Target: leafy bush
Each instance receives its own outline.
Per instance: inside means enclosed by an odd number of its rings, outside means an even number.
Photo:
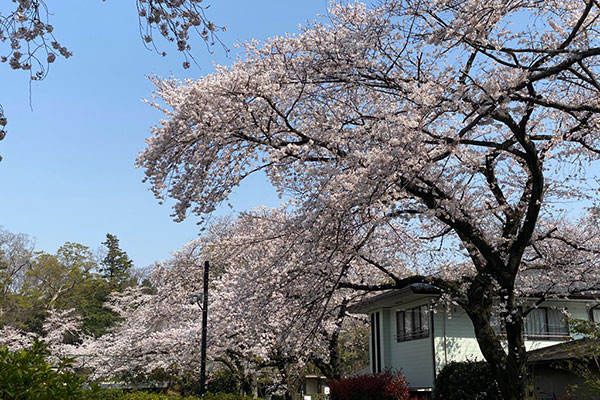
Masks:
[[[210,374],[207,381],[206,390],[211,393],[229,393],[236,394],[240,393],[240,383],[233,373],[228,370],[217,370]],[[176,383],[172,388],[183,396],[198,396],[202,393],[200,381],[198,374],[187,373],[182,376],[177,377],[173,377],[170,379],[161,379],[161,377],[155,380],[163,381],[166,380]]]
[[[495,400],[501,398],[498,386],[486,362],[467,361],[463,362],[452,362],[448,364],[441,370],[436,379],[433,395],[433,400],[462,400],[466,399],[479,400]]]
[[[35,400],[58,399],[80,399],[85,397],[86,393],[82,388],[84,381],[82,377],[70,371],[71,365],[71,360],[64,360],[53,364],[46,361],[49,354],[44,343],[36,340],[31,348],[13,352],[4,347],[0,348],[0,398],[7,400]]]
[[[258,399],[254,399],[250,396],[245,396],[237,394],[225,393],[207,393],[202,396],[202,400],[256,400]]]
[[[162,394],[139,391],[133,392],[125,392],[121,390],[109,389],[105,389],[99,391],[94,394],[90,394],[85,400],[176,400],[199,400],[199,398],[193,397],[189,397],[183,398],[179,396],[175,396],[166,394]]]
[[[87,397],[84,398],[87,400],[255,400],[250,397],[233,394],[229,394],[219,393],[215,394],[211,393],[207,393],[201,398],[192,396],[186,397],[182,397],[175,395],[151,393],[140,391],[127,393],[120,390],[107,389],[98,391],[95,393],[89,393]]]
[[[176,396],[161,394],[141,392],[133,392],[125,394],[122,398],[118,400],[176,400],[174,399],[183,400],[200,400],[200,398],[192,396],[183,398]]]
[[[114,400],[170,400],[178,397],[162,394],[143,392],[132,392],[128,393],[124,393],[119,397]]]
[[[212,373],[208,381],[207,387],[209,392],[216,393],[239,393],[240,389],[240,385],[238,380],[232,372],[228,370],[217,370]]]
[[[94,392],[87,393],[87,396],[83,399],[88,400],[121,400],[125,394],[122,390],[116,389],[99,389]]]
[[[383,400],[409,400],[409,392],[407,383],[404,377],[400,372],[394,373],[388,371],[380,374],[373,374],[335,380],[330,382],[331,396],[331,400],[370,400],[374,399]]]

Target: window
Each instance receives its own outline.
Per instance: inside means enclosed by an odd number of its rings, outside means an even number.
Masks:
[[[595,322],[600,322],[600,305],[595,305],[597,306],[592,307],[591,312],[591,319]]]
[[[569,334],[567,323],[563,315],[559,310],[542,307],[531,310],[527,316],[525,322],[525,334],[528,339],[550,339],[563,338]]]
[[[396,338],[398,342],[424,338],[429,337],[429,312],[427,304],[423,306],[396,312]]]

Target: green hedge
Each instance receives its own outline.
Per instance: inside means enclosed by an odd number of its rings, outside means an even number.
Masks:
[[[97,389],[88,391],[87,395],[85,400],[120,400],[124,397],[124,392],[120,390],[110,389]]]
[[[217,393],[215,394],[211,393],[207,393],[200,399],[205,400],[261,400],[259,399],[254,399],[250,396],[244,396],[235,394],[227,393]]]
[[[182,397],[174,395],[161,394],[144,392],[131,392],[127,393],[120,390],[100,390],[95,392],[91,390],[85,400],[256,400],[251,397],[232,394],[216,393],[218,394],[206,393],[202,398],[192,396],[186,397]]]

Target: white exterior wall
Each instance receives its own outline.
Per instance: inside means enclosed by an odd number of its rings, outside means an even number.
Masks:
[[[432,387],[434,378],[433,373],[433,353],[431,332],[429,337],[425,338],[400,342],[396,342],[396,312],[420,306],[424,304],[428,304],[428,299],[402,304],[395,308],[390,309],[388,315],[390,339],[390,366],[395,370],[401,370],[412,388]],[[431,329],[431,318],[430,320],[430,331]]]
[[[452,306],[448,313],[444,307],[439,307],[434,314],[435,336],[434,340],[436,373],[440,371],[446,364],[453,361],[483,360],[475,335],[471,321],[464,310],[456,306]],[[566,301],[550,300],[543,303],[540,307],[546,307],[567,308],[572,318],[589,320],[589,309],[594,303],[587,303],[580,301]],[[563,340],[525,340],[526,351],[542,348],[561,343]]]
[[[381,355],[382,359],[382,371],[385,371],[387,369],[394,369],[392,361],[391,351],[392,341],[395,340],[395,333],[392,333],[393,326],[391,314],[394,314],[388,309],[383,309],[380,314],[382,318],[381,325],[381,337],[382,351]]]
[[[436,309],[434,313],[435,337],[434,339],[436,374],[448,363],[453,361],[482,360],[483,358],[479,348],[471,321],[464,310],[457,306],[453,306],[448,310],[442,306]]]

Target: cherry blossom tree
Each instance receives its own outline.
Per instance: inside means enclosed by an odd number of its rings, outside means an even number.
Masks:
[[[327,376],[332,378],[341,377],[341,336],[350,337],[355,320],[347,315],[345,306],[358,295],[352,290],[337,290],[334,295],[318,293],[319,289],[327,275],[309,273],[302,279],[292,273],[297,257],[290,257],[295,244],[287,241],[287,215],[279,211],[262,209],[241,216],[235,220],[223,220],[211,226],[206,235],[189,243],[167,260],[156,265],[151,274],[152,288],[132,288],[115,296],[112,306],[122,318],[122,323],[109,334],[99,338],[87,338],[80,347],[72,349],[73,355],[85,361],[95,371],[95,377],[120,376],[127,374],[154,374],[158,371],[168,372],[173,377],[196,373],[200,366],[199,344],[201,332],[201,313],[197,305],[190,301],[195,294],[202,293],[203,260],[210,259],[212,264],[209,300],[208,358],[215,364],[223,365],[233,373],[248,394],[256,390],[256,376],[266,371],[288,389],[308,363],[315,365]],[[297,252],[303,251],[307,243],[299,240]]]
[[[290,215],[279,210],[260,209],[253,212],[243,214],[230,224],[216,223],[211,230],[211,235],[206,238],[205,247],[211,250],[205,255],[223,268],[223,274],[214,282],[215,288],[214,298],[218,304],[215,310],[211,310],[219,324],[210,328],[216,330],[216,336],[225,339],[219,345],[223,353],[241,355],[245,358],[260,358],[264,366],[275,366],[283,374],[287,363],[302,366],[312,362],[325,375],[332,379],[341,377],[342,371],[339,349],[341,332],[354,321],[347,315],[347,305],[361,295],[351,290],[336,290],[329,271],[334,270],[337,263],[348,261],[325,254],[322,260],[304,236],[299,241],[296,229],[289,230]],[[310,253],[312,268],[302,268],[301,263],[308,261],[298,255]]]
[[[75,313],[75,309],[61,310],[51,309],[47,317],[44,322],[43,328],[44,332],[42,339],[46,344],[48,349],[53,357],[62,359],[68,357],[76,343],[82,333],[82,318]]]
[[[71,349],[72,355],[92,369],[94,378],[141,376],[161,372],[172,378],[199,371],[200,363],[199,345],[201,330],[201,313],[196,303],[191,301],[192,296],[202,292],[202,271],[203,259],[200,245],[193,241],[174,254],[173,258],[157,264],[151,273],[146,287],[142,286],[130,287],[119,293],[113,293],[110,307],[121,317],[121,323],[107,334],[97,338],[87,337],[80,346]],[[211,333],[209,349],[213,349],[213,337]],[[216,306],[211,304],[211,311]],[[218,321],[210,321],[216,325]]]
[[[17,351],[22,349],[31,347],[34,341],[37,337],[37,335],[32,333],[26,332],[8,325],[4,325],[0,330],[0,347],[6,346],[10,351]]]
[[[58,358],[64,358],[73,352],[73,339],[78,337],[81,333],[81,317],[73,313],[75,309],[67,310],[62,310],[50,309],[43,327],[44,331],[43,335],[38,334],[21,330],[10,325],[3,326],[0,330],[0,346],[5,346],[11,351],[16,351],[30,348],[36,340],[44,341],[52,356]]]
[[[246,44],[246,57],[198,80],[155,79],[157,102],[151,104],[166,113],[137,160],[158,199],[175,199],[174,217],[182,221],[191,212],[203,217],[213,211],[247,175],[263,170],[280,193],[290,199],[288,229],[304,251],[287,255],[297,263],[287,273],[302,279],[311,274],[323,277],[321,284],[310,289],[327,298],[344,288],[365,291],[392,289],[415,281],[433,284],[465,309],[473,323],[481,351],[496,376],[505,399],[524,399],[527,382],[526,357],[522,331],[527,308],[521,308],[520,296],[534,292],[539,295],[598,289],[597,268],[598,243],[595,169],[598,153],[600,39],[598,34],[600,10],[595,0],[528,1],[382,0],[373,10],[361,4],[332,5],[328,21],[318,21],[296,34]],[[497,300],[504,306],[500,318],[507,338],[498,336],[490,324],[492,305]],[[364,268],[376,271],[377,282],[365,280]],[[329,267],[319,261],[326,256],[338,260]]]

